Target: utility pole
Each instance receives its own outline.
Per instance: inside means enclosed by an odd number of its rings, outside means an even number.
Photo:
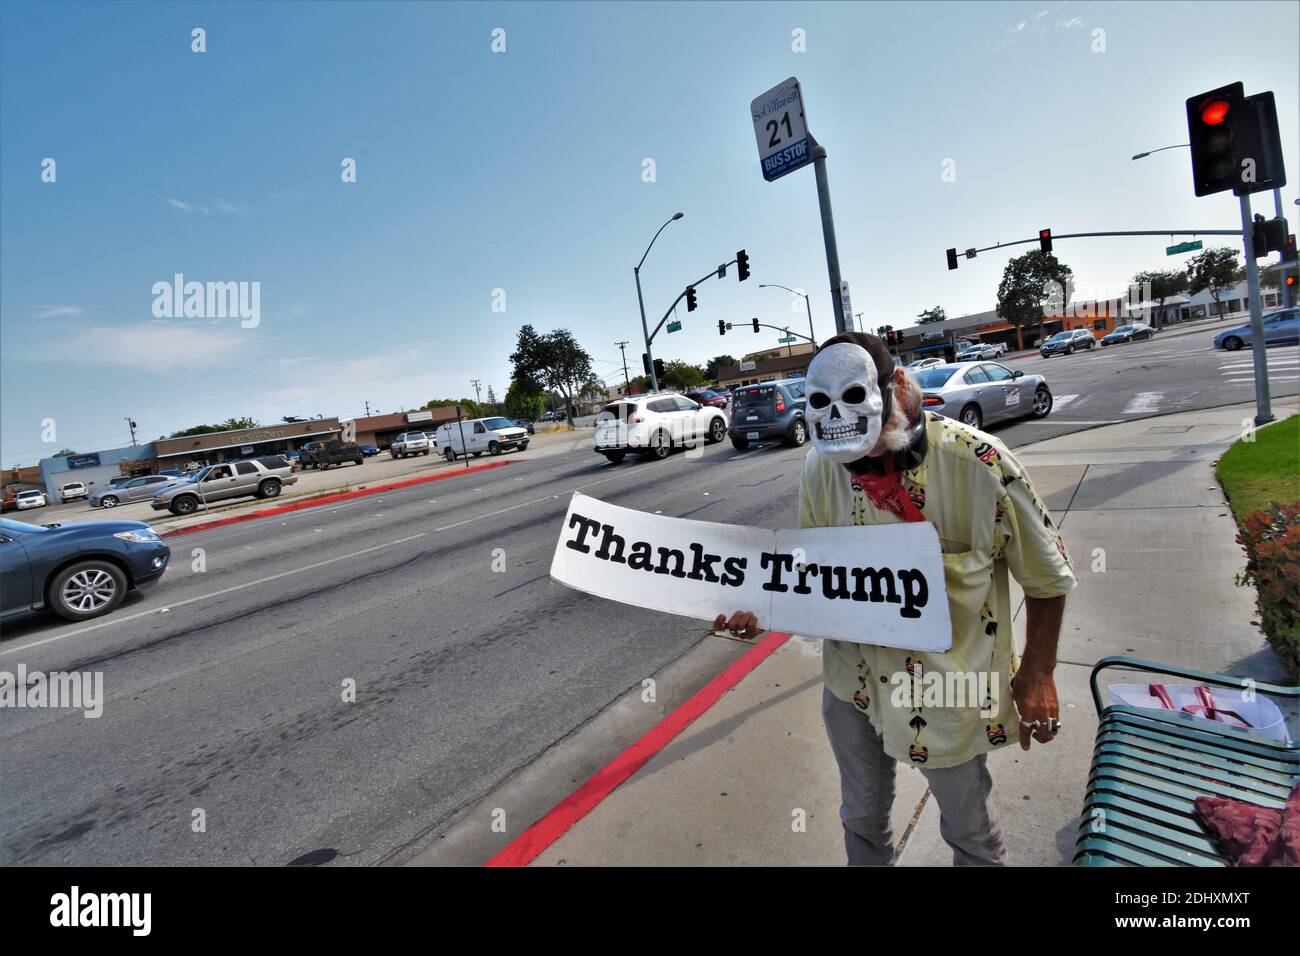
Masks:
[[[370,405],[368,401],[365,401],[365,411],[366,417],[370,417]]]
[[[134,448],[138,445],[135,434],[135,430],[137,425],[129,416],[124,418],[124,419],[128,424],[131,436],[131,444]]]
[[[832,297],[837,334],[845,331],[845,318],[841,294],[841,276],[826,165],[827,151],[809,132],[808,137],[815,174],[825,250]]]
[[[625,348],[628,343],[627,341],[622,341],[614,343],[620,350],[622,356],[623,368],[625,376],[625,395],[630,393],[630,380],[626,361]]]
[[[1249,193],[1242,193],[1239,198],[1242,221],[1242,235],[1247,278],[1256,404],[1255,425],[1260,426],[1273,421],[1270,398],[1258,268],[1255,257],[1253,220]]]
[[[862,328],[861,319],[864,313],[860,312],[854,314],[854,317],[857,323],[857,331],[861,332]]]
[[[471,383],[475,390],[476,394],[476,404],[480,404],[480,390],[481,380],[476,378],[471,380]]]

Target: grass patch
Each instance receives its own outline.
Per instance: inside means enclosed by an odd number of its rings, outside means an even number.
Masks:
[[[1300,416],[1294,415],[1287,419],[1256,429],[1253,442],[1240,440],[1225,452],[1217,466],[1217,474],[1239,524],[1246,515],[1275,503],[1288,504],[1300,501]]]

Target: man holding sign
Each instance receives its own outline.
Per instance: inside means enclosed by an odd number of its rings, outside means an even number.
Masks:
[[[809,366],[806,389],[813,446],[804,464],[800,493],[800,527],[817,528],[928,522],[939,532],[951,630],[951,650],[918,650],[837,640],[824,640],[823,716],[841,776],[843,826],[850,865],[891,864],[895,845],[889,822],[896,762],[910,762],[926,776],[941,813],[941,832],[959,865],[1004,865],[1006,850],[989,802],[992,781],[986,766],[987,754],[1017,736],[1022,749],[1052,741],[1062,726],[1053,675],[1065,594],[1077,584],[1062,538],[1021,466],[999,440],[956,421],[922,411],[920,390],[876,336],[847,332],[825,342]],[[1027,624],[1024,656],[1017,667],[1007,570],[1025,590]],[[761,624],[751,610],[718,617],[714,627],[752,638]]]

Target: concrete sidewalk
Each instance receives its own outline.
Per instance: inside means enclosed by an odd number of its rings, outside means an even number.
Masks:
[[[1284,673],[1255,625],[1254,591],[1233,584],[1244,563],[1230,512],[1213,472],[1213,464],[1253,417],[1253,405],[1237,405],[1110,425],[1023,447],[1016,451],[1062,528],[1080,580],[1067,605],[1056,676],[1065,730],[1055,743],[1024,753],[1015,746],[991,757],[995,801],[1013,865],[1067,865],[1071,857],[1097,723],[1086,681],[1093,663],[1106,655],[1123,654],[1277,682]],[[793,637],[536,859],[532,865],[840,865],[844,862],[836,769],[820,718],[820,642]],[[918,771],[899,766],[894,822],[901,865],[950,865],[951,854],[938,833],[938,812]],[[1296,412],[1296,399],[1289,397],[1274,407],[1279,418]],[[1023,647],[1022,619],[1016,632]]]

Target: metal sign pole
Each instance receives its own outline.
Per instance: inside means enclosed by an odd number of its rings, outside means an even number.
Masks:
[[[465,462],[465,466],[468,470],[469,466],[470,453],[465,443],[463,428],[462,413],[461,406],[457,405],[456,410],[458,428],[462,443],[462,450],[464,454]]]
[[[810,154],[813,160],[827,264],[833,303],[834,316],[837,334],[845,332],[844,310],[841,294],[841,276],[826,165],[827,152],[809,132],[808,138],[811,149]]]
[[[1256,401],[1256,411],[1255,422],[1257,426],[1273,421],[1269,388],[1258,268],[1255,257],[1251,204],[1249,194],[1242,194],[1239,198],[1242,221],[1242,238],[1246,263]]]

